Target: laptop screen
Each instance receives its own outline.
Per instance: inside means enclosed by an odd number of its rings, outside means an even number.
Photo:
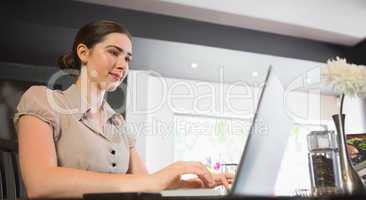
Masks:
[[[269,67],[263,89],[261,94],[247,140],[238,169],[235,181],[229,194],[236,195],[267,196],[273,196],[277,177],[278,176],[282,159],[291,130],[291,123],[286,113],[284,102],[284,90],[279,80],[274,74],[272,67]]]

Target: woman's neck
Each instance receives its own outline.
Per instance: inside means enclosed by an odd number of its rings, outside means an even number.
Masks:
[[[79,88],[82,98],[87,100],[86,101],[87,105],[83,105],[89,107],[90,107],[92,113],[96,113],[100,111],[102,107],[103,99],[104,101],[105,90],[100,88],[98,84],[95,82],[88,80],[87,78],[82,80],[79,78],[75,83],[78,88]]]

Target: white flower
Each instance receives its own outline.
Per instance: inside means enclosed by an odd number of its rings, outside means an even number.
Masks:
[[[337,93],[352,96],[366,96],[366,66],[347,63],[346,59],[342,59],[337,57],[336,60],[328,60],[326,66],[322,70],[322,81],[326,84],[331,86]]]

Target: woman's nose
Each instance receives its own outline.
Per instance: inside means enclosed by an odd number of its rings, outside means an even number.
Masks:
[[[124,70],[128,69],[128,62],[124,59],[126,58],[120,58],[122,59],[118,59],[120,60],[116,63],[117,69]]]
[[[117,71],[118,71],[122,73],[127,72],[128,68],[128,67],[124,65],[125,66],[119,65],[116,67]]]

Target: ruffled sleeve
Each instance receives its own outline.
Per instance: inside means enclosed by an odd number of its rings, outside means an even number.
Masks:
[[[51,126],[53,130],[53,136],[56,141],[59,136],[60,129],[59,114],[55,110],[53,106],[54,92],[55,91],[51,90],[44,86],[32,86],[24,93],[17,107],[17,111],[14,116],[13,120],[14,126],[18,133],[18,122],[21,117],[25,115],[30,115],[35,117],[43,121]],[[31,135],[31,130],[30,133]]]

